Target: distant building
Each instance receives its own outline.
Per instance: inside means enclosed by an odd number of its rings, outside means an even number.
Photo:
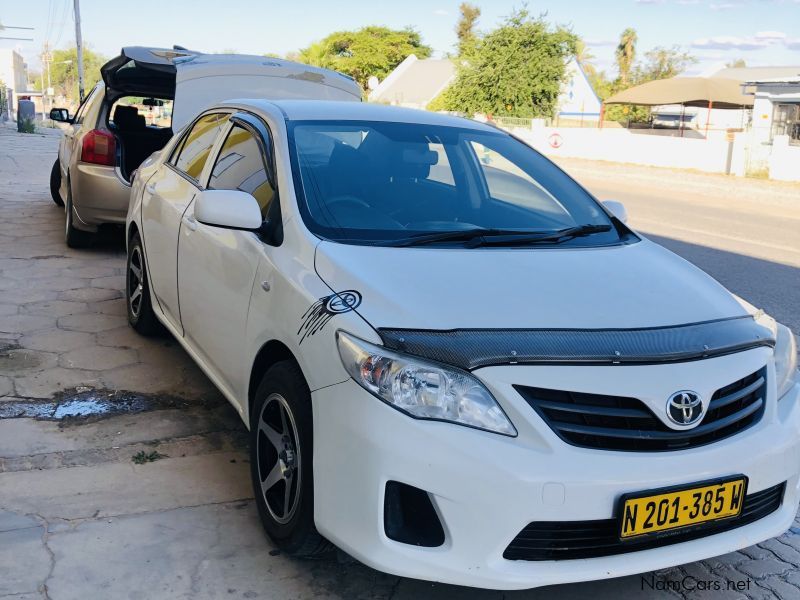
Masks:
[[[599,120],[602,103],[592,87],[585,73],[577,61],[573,58],[567,64],[566,71],[567,79],[558,100],[558,117],[566,119],[595,121]]]
[[[449,59],[418,59],[413,53],[405,59],[374,89],[369,92],[368,99],[372,101],[412,108],[425,109],[429,103],[448,87],[455,77],[456,71],[454,63]]]
[[[755,128],[763,124],[758,123],[757,111],[749,109],[734,110],[730,109],[716,109],[712,107],[710,114],[707,109],[698,107],[689,107],[683,108],[679,105],[653,107],[652,113],[655,126],[674,127],[679,127],[683,115],[684,126],[704,130],[707,124],[710,130],[738,129],[747,129],[751,124]],[[766,80],[777,78],[796,76],[800,71],[800,67],[739,67],[715,69],[704,72],[699,76],[732,79],[744,84],[749,81]]]
[[[753,118],[753,130],[758,142],[772,144],[776,137],[785,136],[789,145],[800,146],[800,67],[796,67],[794,75],[769,78],[756,78],[745,80],[744,85],[746,92],[754,95]]]
[[[26,95],[28,86],[27,75],[27,67],[21,54],[12,49],[6,48],[0,48],[0,80],[4,85],[3,96],[6,103],[7,114],[5,114],[5,118],[15,119],[16,103],[17,96]]]
[[[372,101],[413,108],[423,109],[452,83],[456,75],[456,66],[451,59],[418,59],[413,53],[397,66],[377,87],[370,91],[368,99]],[[567,78],[558,101],[558,117],[579,120],[599,120],[601,102],[592,88],[585,73],[573,58],[567,65],[566,72]]]
[[[771,179],[800,180],[800,101],[800,67],[795,67],[793,75],[772,77],[756,77],[747,79],[743,84],[746,93],[752,93],[754,98],[749,165],[752,170],[767,168]]]

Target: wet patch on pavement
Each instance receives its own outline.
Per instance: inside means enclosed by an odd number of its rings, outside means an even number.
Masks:
[[[53,356],[46,353],[23,348],[13,341],[4,340],[0,345],[0,373],[10,374],[16,372],[36,369],[41,367],[46,366],[48,356]]]
[[[203,404],[195,400],[190,402],[177,397],[161,394],[147,394],[132,392],[81,387],[63,391],[50,400],[22,399],[0,401],[0,419],[27,418],[65,422],[91,422],[122,414],[128,414],[159,410],[197,407]],[[216,402],[208,402],[208,406],[219,404]]]

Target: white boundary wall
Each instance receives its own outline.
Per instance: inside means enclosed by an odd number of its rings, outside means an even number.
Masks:
[[[724,131],[707,139],[672,137],[642,133],[634,133],[626,129],[610,129],[536,127],[532,129],[514,128],[511,132],[544,154],[551,156],[559,156],[666,167],[695,169],[708,172],[725,173],[731,152],[731,173],[743,174],[743,165],[739,166],[741,151],[740,147],[742,140],[738,134],[733,144],[727,141]]]

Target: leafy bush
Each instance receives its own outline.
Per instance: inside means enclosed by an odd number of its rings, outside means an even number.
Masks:
[[[36,132],[36,128],[33,119],[20,119],[17,124],[18,128],[18,132],[23,133],[27,133],[31,134]]]
[[[468,114],[484,113],[496,116],[523,117],[548,117],[555,113],[562,85],[566,77],[566,63],[575,54],[577,38],[573,33],[562,27],[552,28],[542,17],[532,18],[526,10],[519,10],[508,17],[503,25],[478,39],[458,60],[456,80],[432,104],[431,108],[442,109]]]

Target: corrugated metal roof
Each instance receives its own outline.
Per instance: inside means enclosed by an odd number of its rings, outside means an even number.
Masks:
[[[725,68],[720,70],[713,74],[713,77],[732,79],[742,82],[781,78],[794,77],[800,75],[800,66],[777,66],[773,67],[745,67]]]
[[[374,101],[396,104],[410,104],[424,107],[440,93],[455,78],[455,66],[450,59],[424,59],[411,62],[400,72],[391,74],[392,80],[385,81],[386,85],[369,96]]]

